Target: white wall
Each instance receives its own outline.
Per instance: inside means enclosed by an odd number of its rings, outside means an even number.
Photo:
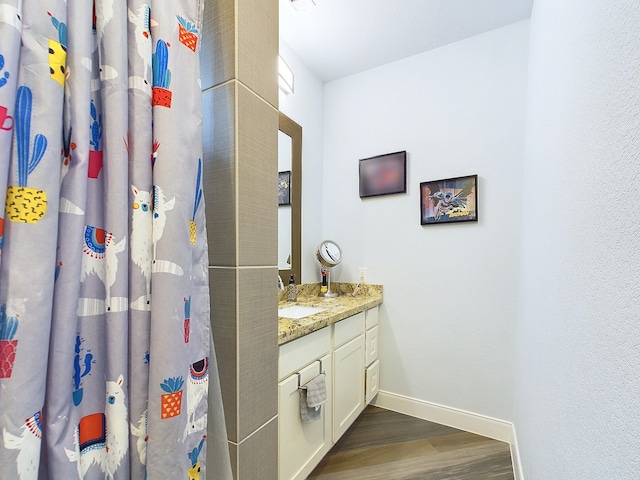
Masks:
[[[528,21],[520,23],[325,85],[324,133],[323,236],[336,240],[344,249],[344,260],[336,279],[355,282],[359,265],[368,267],[369,282],[384,284],[380,340],[381,389],[395,393],[506,420],[512,420],[514,342],[518,300],[518,273],[528,42]],[[480,175],[479,196],[479,223],[421,227],[419,216],[419,182],[476,173]],[[408,151],[408,194],[360,200],[358,193],[358,159],[399,150]]]
[[[302,127],[303,144],[302,151],[302,167],[303,171],[302,190],[302,279],[295,279],[300,283],[312,283],[320,280],[319,269],[314,255],[315,247],[322,241],[322,212],[323,208],[322,195],[323,113],[323,83],[293,52],[284,42],[280,41],[280,54],[294,73],[294,94],[286,95],[280,90],[279,103],[279,109]]]
[[[600,480],[604,479],[633,480],[640,478],[640,182],[640,6],[637,0],[564,0],[536,0],[531,20],[530,68],[522,239],[521,312],[517,338],[518,361],[515,388],[515,423],[526,480]]]

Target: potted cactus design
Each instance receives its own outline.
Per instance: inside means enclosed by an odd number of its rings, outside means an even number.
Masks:
[[[47,148],[47,138],[41,134],[34,135],[33,151],[30,143],[32,106],[33,101],[31,89],[25,85],[17,88],[15,132],[17,146],[18,178],[18,185],[7,187],[5,210],[6,216],[10,221],[34,224],[44,217],[47,210],[47,197],[45,191],[32,188],[27,186],[28,177],[34,170],[42,159]]]
[[[177,377],[171,377],[164,380],[160,386],[165,393],[161,395],[161,418],[163,419],[172,418],[180,415],[181,411],[182,398],[184,381],[182,376]]]
[[[191,296],[184,299],[184,313],[185,317],[184,320],[184,343],[189,343],[190,335],[190,314]]]
[[[98,179],[97,178],[103,166],[103,151],[101,150],[102,124],[102,114],[98,114],[97,109],[93,100],[91,100],[90,109],[90,113],[92,118],[91,129],[91,137],[90,144],[92,148],[89,152],[88,178]]]
[[[49,12],[47,12],[51,19],[53,26],[58,30],[58,41],[49,38],[49,67],[51,78],[58,82],[63,88],[66,79],[67,27],[65,23],[60,21]]]
[[[197,46],[197,42],[198,38],[197,35],[198,31],[194,23],[188,21],[180,15],[176,15],[179,25],[179,41],[195,53]]]
[[[6,85],[10,75],[8,71],[5,71],[0,77],[0,87],[2,87]],[[0,56],[0,69],[1,71],[4,67],[5,62],[4,57],[1,53]]]
[[[190,225],[190,242],[195,245],[197,236],[197,226],[195,222],[195,217],[199,206],[202,200],[203,194],[202,183],[202,159],[198,159],[198,170],[195,189],[194,207],[193,212],[192,218],[189,223]]]
[[[0,130],[9,131],[13,128],[13,119],[9,113],[6,106],[0,106]],[[10,78],[10,74],[8,71],[4,71],[4,73],[0,75],[0,88],[5,86]],[[5,63],[4,56],[0,53],[0,71],[4,69]]]
[[[72,396],[74,405],[77,406],[81,403],[83,395],[83,389],[80,380],[91,372],[93,360],[93,356],[88,350],[84,356],[84,361],[81,360],[81,356],[84,349],[81,346],[84,340],[77,334],[74,351],[75,352],[74,361],[74,373],[73,377],[74,381],[74,389]]]
[[[191,467],[187,471],[188,477],[192,480],[196,479],[199,480],[200,476],[201,467],[198,458],[202,450],[204,443],[206,439],[206,434],[200,441],[199,445],[191,450],[188,456],[191,462]]]
[[[19,322],[17,318],[13,316],[7,316],[6,311],[6,305],[4,304],[0,306],[0,378],[10,378],[11,376],[16,354],[18,340],[14,338]]]
[[[169,89],[171,81],[171,72],[168,67],[168,59],[169,55],[168,50],[169,44],[162,40],[156,41],[156,51],[152,56],[153,81],[152,94],[152,105],[155,106],[171,107],[172,92]]]

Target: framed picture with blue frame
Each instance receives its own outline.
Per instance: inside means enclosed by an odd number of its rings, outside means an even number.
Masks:
[[[478,175],[456,177],[447,179],[424,182],[420,183],[420,199],[421,225],[430,225],[478,221]]]

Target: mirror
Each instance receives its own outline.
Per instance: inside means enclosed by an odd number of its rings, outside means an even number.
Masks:
[[[291,268],[292,257],[291,256],[291,209],[292,211],[291,199],[292,138],[280,130],[278,133],[278,266],[279,270],[285,270]]]
[[[278,149],[278,263],[279,274],[284,282],[288,282],[290,275],[294,275],[296,283],[301,283],[301,202],[302,168],[302,127],[281,112],[279,116]]]
[[[339,246],[334,242],[330,240],[325,240],[318,246],[316,252],[316,256],[323,267],[328,268],[332,268],[338,265],[342,260],[342,252]]]

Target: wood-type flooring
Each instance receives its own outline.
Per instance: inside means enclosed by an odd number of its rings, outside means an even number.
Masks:
[[[470,433],[375,407],[369,406],[310,475],[309,480],[514,480],[509,444]]]

